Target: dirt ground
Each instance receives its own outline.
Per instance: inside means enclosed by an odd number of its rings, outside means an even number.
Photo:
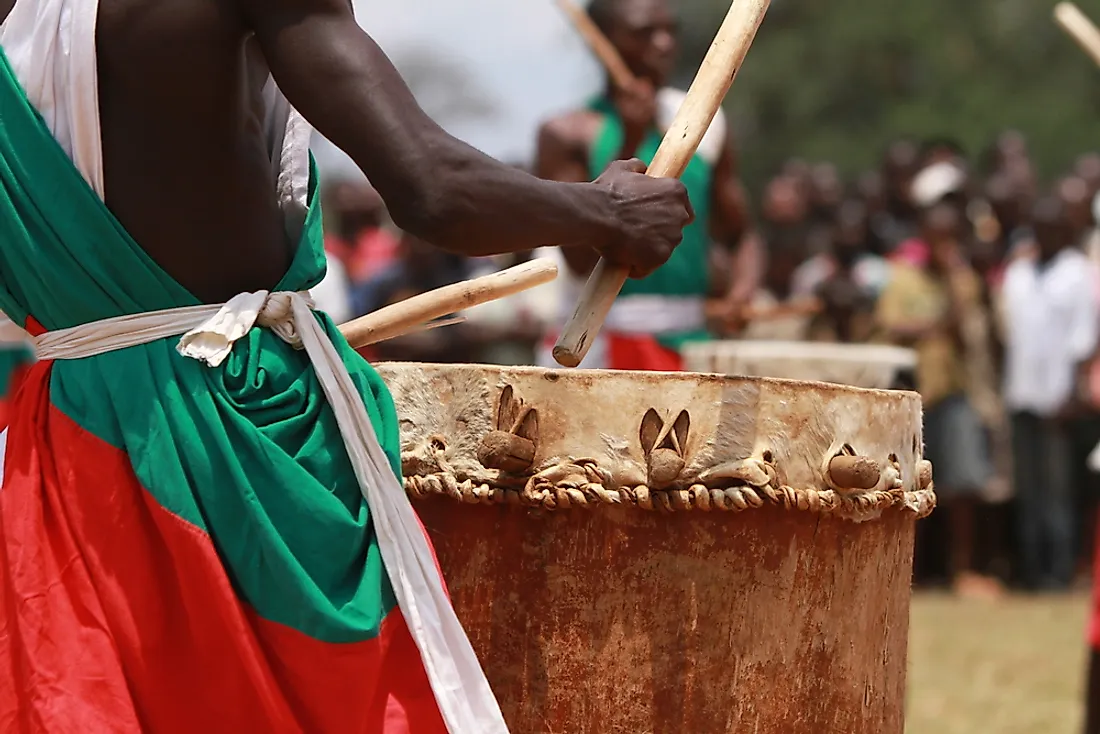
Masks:
[[[921,593],[914,595],[911,620],[906,734],[1079,734],[1085,657],[1085,623],[1089,601],[1088,594],[1052,596],[1013,596],[998,602],[960,600],[945,594]]]

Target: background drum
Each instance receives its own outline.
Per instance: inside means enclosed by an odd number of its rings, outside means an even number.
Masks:
[[[858,387],[886,389],[912,386],[912,374],[916,366],[916,352],[911,349],[885,345],[773,341],[730,340],[687,344],[682,351],[686,369],[695,372],[819,381]]]
[[[407,487],[434,542],[453,601],[514,733],[698,732],[897,734],[902,731],[912,547],[915,521],[934,507],[930,465],[921,461],[921,407],[918,395],[772,380],[695,375],[384,363],[378,367],[393,392],[402,426],[402,460]]]

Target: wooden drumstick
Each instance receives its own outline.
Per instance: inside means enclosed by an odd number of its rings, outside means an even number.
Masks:
[[[1059,2],[1054,9],[1054,17],[1056,21],[1099,66],[1100,64],[1100,30],[1073,2]]]
[[[537,259],[489,275],[436,289],[383,308],[339,326],[345,338],[353,348],[357,349],[423,329],[425,324],[437,318],[518,293],[554,280],[558,271],[557,265],[549,260]]]
[[[679,177],[694,155],[715,116],[741,65],[770,4],[770,0],[735,0],[700,68],[681,107],[669,128],[646,174],[655,177]],[[575,312],[565,326],[553,350],[554,359],[565,367],[576,367],[583,359],[629,275],[628,270],[610,265],[601,258],[586,283]]]
[[[557,4],[566,14],[605,68],[615,86],[621,89],[629,89],[637,80],[617,50],[607,37],[593,21],[586,11],[579,7],[570,0],[556,0]]]

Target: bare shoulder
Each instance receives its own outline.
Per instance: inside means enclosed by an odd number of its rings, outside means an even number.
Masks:
[[[541,145],[553,145],[557,147],[586,152],[597,134],[603,117],[592,110],[576,110],[550,119],[541,125],[539,135]]]

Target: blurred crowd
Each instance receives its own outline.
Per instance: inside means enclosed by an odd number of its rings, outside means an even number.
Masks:
[[[1053,183],[1039,181],[1023,135],[1006,131],[985,150],[971,156],[952,140],[897,140],[885,149],[880,166],[846,181],[832,163],[789,160],[750,200],[755,201],[753,233],[765,254],[752,303],[757,312],[787,315],[726,320],[714,329],[720,338],[890,343],[915,349],[919,359],[908,384],[921,392],[925,408],[925,455],[933,461],[941,510],[919,528],[917,582],[949,584],[962,594],[996,596],[1008,585],[1036,591],[1061,591],[1086,581],[1091,562],[1096,476],[1090,469],[1090,456],[1100,440],[1100,360],[1096,359],[1100,313],[1100,154],[1087,153]],[[553,249],[474,261],[446,253],[394,228],[378,195],[365,183],[337,182],[325,190],[330,274],[316,296],[338,319],[362,315],[421,292],[507,267],[532,257],[556,257]],[[374,360],[532,364],[546,335],[559,326],[572,294],[543,289],[468,311],[464,323],[422,331],[374,346]],[[720,274],[732,267],[726,250],[716,247],[711,266]],[[775,309],[784,304],[811,304],[808,308]]]

